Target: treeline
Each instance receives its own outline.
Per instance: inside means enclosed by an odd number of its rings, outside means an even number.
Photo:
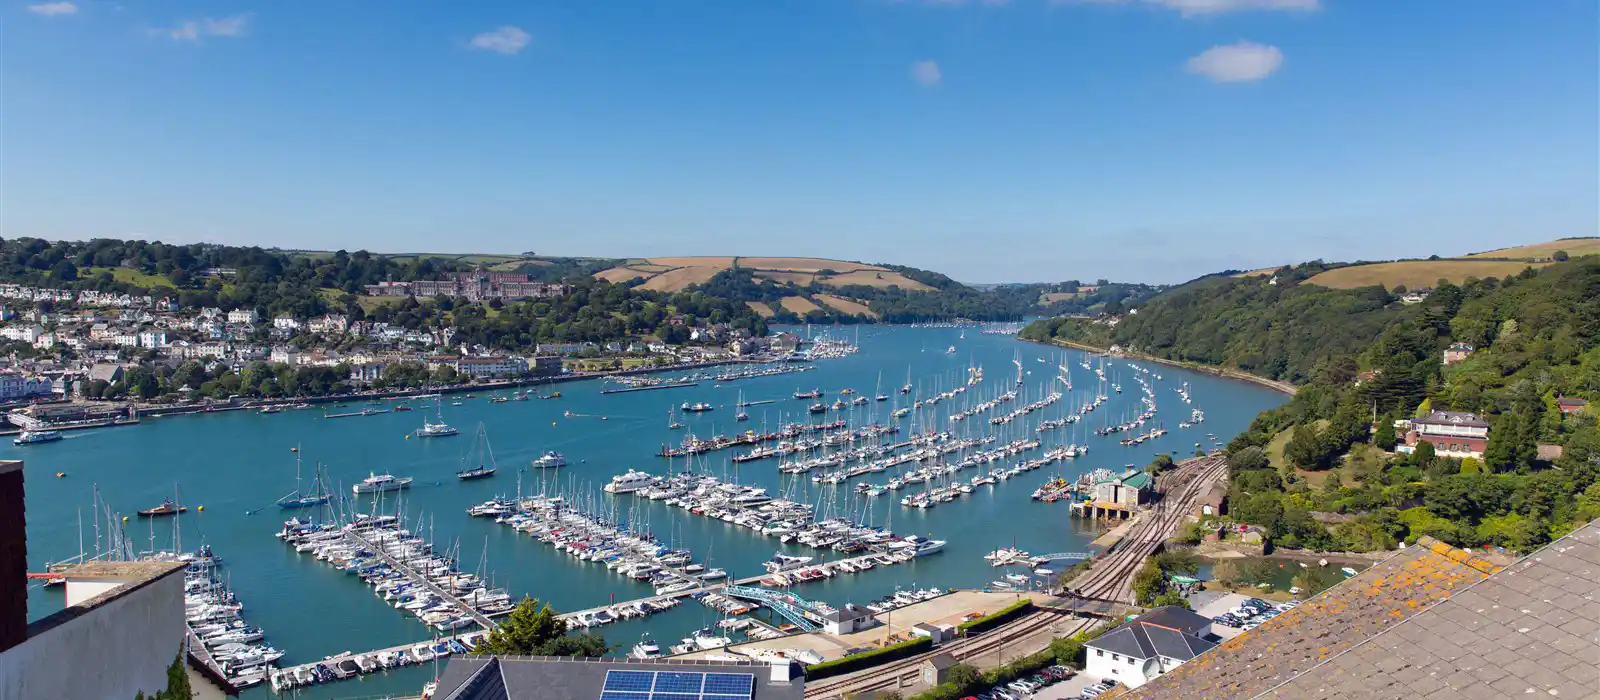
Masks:
[[[363,251],[315,255],[295,254],[258,248],[200,244],[181,245],[131,240],[99,239],[82,242],[21,238],[0,241],[0,282],[46,287],[174,297],[185,307],[252,308],[267,316],[286,314],[307,317],[328,313],[330,307],[323,289],[359,295],[364,285],[390,279],[403,280],[431,279],[468,266],[432,258],[392,258]],[[214,268],[234,271],[226,276],[205,276]],[[119,280],[115,269],[133,272]]]
[[[756,277],[751,270],[735,268],[726,270],[691,288],[708,295],[740,302],[759,302],[769,305],[777,314],[770,320],[776,323],[858,323],[873,322],[902,323],[963,318],[978,321],[1017,321],[1041,311],[1040,300],[1046,292],[1077,291],[1078,282],[1051,284],[1009,284],[981,290],[968,287],[937,273],[898,266],[885,266],[914,280],[935,287],[934,291],[915,291],[893,286],[883,288],[856,284],[835,286],[827,284],[825,279],[804,284],[780,283]],[[1071,312],[1108,308],[1115,313],[1125,304],[1144,299],[1159,289],[1148,285],[1105,283],[1099,289],[1080,298],[1055,302],[1050,307]],[[877,317],[852,314],[825,306],[802,315],[780,307],[784,297],[830,294],[865,303]]]
[[[674,293],[657,292],[588,278],[572,280],[573,292],[558,298],[477,305],[442,300],[425,306],[408,299],[388,316],[429,326],[452,326],[458,331],[454,341],[505,349],[525,348],[540,342],[604,342],[631,337],[650,336],[669,344],[690,343],[695,325],[724,324],[762,338],[767,332],[766,321],[743,303],[693,290]],[[372,313],[373,320],[384,320],[388,307],[380,307]]]
[[[1301,385],[1298,394],[1285,405],[1265,412],[1229,444],[1229,517],[1262,527],[1274,546],[1363,551],[1386,548],[1427,534],[1460,546],[1495,545],[1527,552],[1600,515],[1600,430],[1594,410],[1568,415],[1558,409],[1557,397],[1600,398],[1600,259],[1583,258],[1498,279],[1469,279],[1458,285],[1441,280],[1423,303],[1405,304],[1383,287],[1336,290],[1301,283],[1323,266],[1314,263],[1278,273],[1276,285],[1263,278],[1206,278],[1155,297],[1113,326],[1059,318],[1030,325],[1024,336],[1034,339],[1064,338],[1101,346],[1116,345],[1165,358],[1229,366]],[[1483,459],[1444,458],[1423,442],[1413,454],[1390,454],[1399,439],[1395,420],[1424,416],[1433,410],[1473,411],[1492,423]],[[1476,347],[1464,361],[1443,366],[1443,351],[1454,342]]]
[[[90,380],[83,388],[84,395],[93,399],[152,399],[170,394],[177,394],[188,398],[209,397],[222,399],[237,395],[274,398],[335,395],[349,392],[350,366],[341,364],[332,366],[312,365],[292,366],[280,363],[250,362],[239,373],[219,364],[209,372],[202,363],[191,360],[176,365],[150,364],[129,367],[117,381]],[[435,374],[435,383],[447,383],[455,379],[455,369],[447,367],[445,372]]]

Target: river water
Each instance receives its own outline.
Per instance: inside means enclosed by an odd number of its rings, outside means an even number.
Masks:
[[[244,412],[159,418],[137,426],[81,432],[59,442],[23,448],[0,445],[1,458],[26,460],[28,548],[32,570],[80,552],[80,513],[86,550],[94,551],[93,488],[120,515],[156,505],[178,490],[189,513],[157,524],[131,517],[125,531],[142,549],[170,550],[176,535],[187,550],[206,542],[221,556],[250,623],[263,627],[271,644],[287,651],[282,667],[349,650],[362,651],[427,639],[434,634],[414,617],[387,606],[356,578],[294,551],[274,537],[285,516],[272,503],[294,487],[296,445],[309,474],[318,463],[342,492],[372,472],[416,477],[403,497],[406,515],[442,549],[458,546],[464,569],[483,571],[519,598],[525,592],[565,612],[651,595],[649,588],[487,520],[467,517],[464,509],[498,495],[525,494],[541,489],[539,471],[523,468],[547,449],[564,452],[570,463],[556,479],[563,488],[639,506],[654,532],[738,577],[760,574],[759,564],[780,548],[776,539],[631,495],[599,496],[599,486],[630,467],[661,473],[684,466],[655,456],[662,444],[680,441],[685,431],[668,429],[668,411],[683,402],[708,402],[719,409],[678,419],[699,436],[806,420],[805,403],[788,398],[797,389],[821,388],[830,402],[845,387],[896,397],[850,410],[852,425],[886,420],[908,375],[921,396],[963,384],[971,367],[983,367],[985,381],[921,419],[971,436],[993,431],[1003,440],[1035,435],[1034,426],[1093,398],[1099,384],[1077,353],[968,329],[861,327],[857,355],[817,362],[809,372],[668,390],[602,395],[599,380],[558,384],[562,399],[501,403],[447,396],[443,418],[463,432],[455,438],[407,439],[427,413],[420,411],[328,420],[316,409],[265,415]],[[1261,386],[1153,364],[1149,378],[1168,435],[1131,448],[1092,433],[1093,428],[1137,415],[1141,393],[1127,360],[1105,360],[1106,377],[1123,388],[1076,427],[1040,433],[1045,447],[1088,442],[1090,453],[1072,462],[1036,470],[926,511],[899,505],[904,489],[875,500],[868,517],[901,533],[927,535],[949,541],[945,551],[909,563],[797,586],[794,593],[833,604],[868,602],[901,587],[982,587],[999,576],[981,557],[998,546],[1013,545],[1035,553],[1087,551],[1096,531],[1069,517],[1067,504],[1032,502],[1030,492],[1052,476],[1147,463],[1161,452],[1190,456],[1198,442],[1224,442],[1285,397]],[[1053,406],[998,428],[979,418],[949,424],[945,414],[1013,386],[1019,352],[1027,398],[1041,397],[1065,363],[1076,390]],[[699,457],[693,467],[820,503],[832,488],[834,508],[861,502],[849,481],[837,487],[812,485],[808,475],[782,478],[773,459],[733,466],[730,457],[744,446]],[[717,622],[718,614],[691,601],[666,613],[597,629],[623,653],[647,630],[665,646],[696,628]],[[307,697],[349,697],[416,691],[431,669],[410,669],[312,689]],[[489,479],[462,483],[454,478],[482,423],[500,473]],[[61,607],[60,589],[32,589],[29,614],[36,619]],[[779,400],[749,409],[750,422],[736,425],[732,415],[741,391],[746,401]],[[1193,407],[1205,410],[1204,424],[1179,430]],[[1183,404],[1175,389],[1187,381],[1193,404]],[[880,484],[893,475],[882,472],[863,479]]]

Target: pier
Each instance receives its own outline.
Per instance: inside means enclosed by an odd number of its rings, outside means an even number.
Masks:
[[[425,658],[416,655],[415,650],[421,646],[433,650],[444,644],[447,650],[453,640],[468,649],[474,648],[487,634],[493,623],[484,617],[485,629],[444,636],[362,652],[347,652],[330,656],[320,660],[279,669],[273,677],[301,678],[313,672],[317,666],[324,666],[333,674],[331,680],[343,680],[367,673],[426,663],[438,656],[449,655],[450,651],[442,653],[432,652]],[[773,575],[769,574],[713,583],[691,589],[660,595],[652,595],[561,614],[559,618],[571,622],[580,617],[642,603],[652,603],[687,598],[700,593],[709,593],[749,587]],[[836,567],[840,563],[865,559],[879,555],[873,554],[837,560],[816,566]],[[413,571],[384,553],[385,558],[393,565],[407,572]],[[769,592],[774,597],[784,597],[783,593],[774,590]],[[384,665],[380,658],[390,658],[391,664]],[[446,597],[453,602],[460,602],[452,597]],[[474,619],[483,616],[475,614]]]
[[[435,584],[426,576],[416,571],[403,561],[387,552],[382,546],[369,540],[353,528],[344,534],[373,551],[375,555],[411,579],[473,619],[481,627],[485,630],[493,629],[496,625],[488,616],[462,601],[452,593],[447,592]]]

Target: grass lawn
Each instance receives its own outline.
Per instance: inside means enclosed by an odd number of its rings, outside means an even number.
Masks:
[[[136,269],[117,267],[90,267],[80,269],[79,274],[80,278],[89,277],[97,277],[99,274],[109,272],[117,282],[131,284],[148,289],[160,286],[176,287],[166,275],[154,274],[148,274]]]

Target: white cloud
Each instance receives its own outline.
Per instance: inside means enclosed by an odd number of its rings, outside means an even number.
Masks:
[[[72,2],[61,1],[59,2],[48,2],[26,6],[29,11],[36,14],[48,16],[71,15],[78,13],[78,7]]]
[[[917,83],[924,86],[936,86],[942,82],[942,73],[937,62],[930,60],[914,62],[911,67],[912,76]]]
[[[531,37],[526,31],[514,26],[503,26],[495,30],[476,35],[470,42],[472,48],[506,54],[514,54],[519,52],[530,43]]]
[[[245,34],[251,15],[247,13],[226,18],[204,18],[196,20],[187,20],[174,27],[152,30],[152,34],[169,38],[178,41],[198,42],[202,37],[239,37]]]
[[[1241,41],[1234,44],[1215,46],[1188,60],[1185,67],[1189,73],[1203,76],[1220,83],[1251,82],[1262,80],[1276,72],[1283,62],[1283,54],[1277,47]]]
[[[1176,11],[1186,17],[1191,17],[1238,12],[1313,12],[1321,9],[1321,0],[1137,0],[1142,3]],[[1051,0],[1057,4],[1127,4],[1133,0]]]

